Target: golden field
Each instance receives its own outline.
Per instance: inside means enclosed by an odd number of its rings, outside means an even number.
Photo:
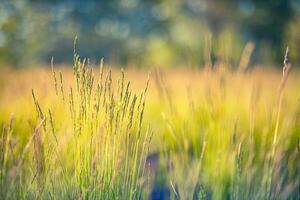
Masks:
[[[0,194],[4,199],[8,198],[33,199],[37,198],[50,199],[298,199],[300,194],[300,147],[299,140],[300,136],[299,71],[292,68],[283,90],[279,89],[282,77],[282,70],[267,69],[261,66],[245,72],[232,71],[225,65],[215,69],[163,69],[155,68],[148,70],[130,68],[124,69],[124,79],[122,70],[103,65],[90,67],[77,57],[73,67],[60,67],[23,70],[0,70],[0,120],[1,124],[0,163],[1,186]],[[147,79],[150,83],[147,89]],[[127,89],[128,80],[130,84]]]

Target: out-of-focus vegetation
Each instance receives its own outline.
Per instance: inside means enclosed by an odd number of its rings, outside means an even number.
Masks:
[[[73,71],[69,68],[53,69],[18,70],[6,69],[0,72],[0,131],[0,195],[2,199],[187,199],[215,200],[228,199],[255,199],[259,200],[272,199],[300,199],[300,171],[299,86],[298,81],[299,71],[293,70],[287,80],[287,73],[290,68],[286,58],[284,73],[274,70],[251,70],[246,73],[242,70],[232,72],[230,65],[221,63],[211,68],[187,70],[169,70],[153,69],[151,73],[149,87],[147,83],[147,72],[129,68],[125,73],[119,70],[109,70],[100,63],[100,70],[91,67],[88,61],[80,59],[75,53]]]
[[[87,56],[94,60],[99,60],[102,56],[110,63],[143,66],[203,66],[209,55],[214,63],[220,61],[235,65],[238,63],[242,50],[247,42],[252,41],[256,46],[252,60],[256,63],[269,63],[273,61],[278,63],[286,45],[291,44],[291,57],[294,63],[299,63],[299,25],[300,4],[298,0],[223,0],[219,1],[201,0],[112,0],[106,1],[86,0],[78,0],[74,1],[68,0],[1,0],[0,5],[0,60],[1,66],[8,65],[24,67],[39,63],[48,63],[53,55],[57,63],[71,63],[72,43],[76,35],[80,38],[79,48],[83,56]]]

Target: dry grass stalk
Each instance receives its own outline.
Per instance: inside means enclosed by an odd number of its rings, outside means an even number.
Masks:
[[[55,134],[54,122],[51,110],[49,108],[48,112],[49,114],[49,118],[51,129],[52,135],[53,135],[57,144],[58,144],[58,140]]]
[[[6,148],[7,146],[6,147],[7,139],[7,127],[4,125],[2,125],[2,131],[0,143],[0,165],[1,169],[3,168],[4,164]]]
[[[43,191],[45,182],[45,164],[44,151],[44,147],[41,134],[40,129],[39,127],[36,127],[34,133],[33,141],[34,143],[34,157],[36,164],[36,175],[37,185],[39,193],[40,196]]]
[[[61,71],[59,71],[60,77],[60,89],[63,101],[64,101],[65,97],[64,99],[64,94],[63,81],[63,76]]]
[[[288,76],[289,71],[291,67],[291,66],[288,59],[288,54],[289,50],[287,46],[286,52],[284,58],[284,62],[282,78],[280,83],[278,92],[279,97],[278,102],[278,108],[276,116],[276,121],[274,133],[272,146],[270,158],[269,162],[271,166],[269,171],[267,185],[268,192],[267,192],[269,200],[271,197],[272,193],[272,189],[274,180],[273,175],[274,177],[274,172],[276,165],[275,160],[275,156],[277,144],[279,127],[280,118],[282,103],[283,96],[283,92]]]
[[[54,68],[54,64],[53,57],[51,59],[51,64],[52,74],[53,76],[55,89],[56,95],[58,95],[57,82],[56,73]]]
[[[273,158],[275,153],[277,142],[278,132],[280,117],[281,109],[282,105],[283,91],[285,85],[287,81],[289,71],[291,67],[291,65],[289,62],[288,58],[288,54],[289,50],[287,46],[286,52],[284,58],[284,62],[282,78],[279,87],[279,97],[278,110],[276,118],[276,122],[274,134],[273,140],[272,151],[272,156]]]
[[[35,135],[39,132],[35,131],[38,130],[44,125],[46,118],[45,118],[43,119],[42,119],[40,123],[36,126],[34,133],[29,140],[26,145],[23,149],[22,153],[19,159],[16,170],[18,172],[23,163],[26,154],[29,149],[29,148],[35,137]]]
[[[240,60],[239,67],[238,69],[241,71],[245,71],[248,68],[251,56],[255,47],[255,44],[252,42],[247,42],[247,44],[246,44],[244,49]]]

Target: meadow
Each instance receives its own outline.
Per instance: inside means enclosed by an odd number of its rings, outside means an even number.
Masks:
[[[289,69],[271,69],[266,66],[237,70],[232,66],[222,63],[199,69],[169,69],[153,68],[149,70],[130,68],[122,70],[108,66],[102,61],[96,65],[82,58],[75,52],[73,67],[57,66],[52,62],[50,67],[27,69],[1,69],[0,74],[0,199],[217,199],[300,199],[300,98],[299,72],[293,65],[288,76]],[[284,67],[291,67],[287,62]]]

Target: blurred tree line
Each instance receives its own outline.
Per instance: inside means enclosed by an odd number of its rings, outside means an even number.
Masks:
[[[294,64],[300,62],[300,19],[300,0],[294,0],[158,0],[0,0],[0,66],[9,65],[9,66],[26,67],[34,64],[49,63],[51,57],[53,56],[56,63],[72,63],[73,42],[76,35],[78,38],[78,51],[82,56],[86,56],[95,61],[103,57],[109,62],[115,64],[145,66],[155,65],[164,66],[201,66],[209,62],[223,61],[237,66],[245,45],[249,41],[254,42],[256,46],[252,60],[257,63],[281,62],[284,49],[289,43]]]

